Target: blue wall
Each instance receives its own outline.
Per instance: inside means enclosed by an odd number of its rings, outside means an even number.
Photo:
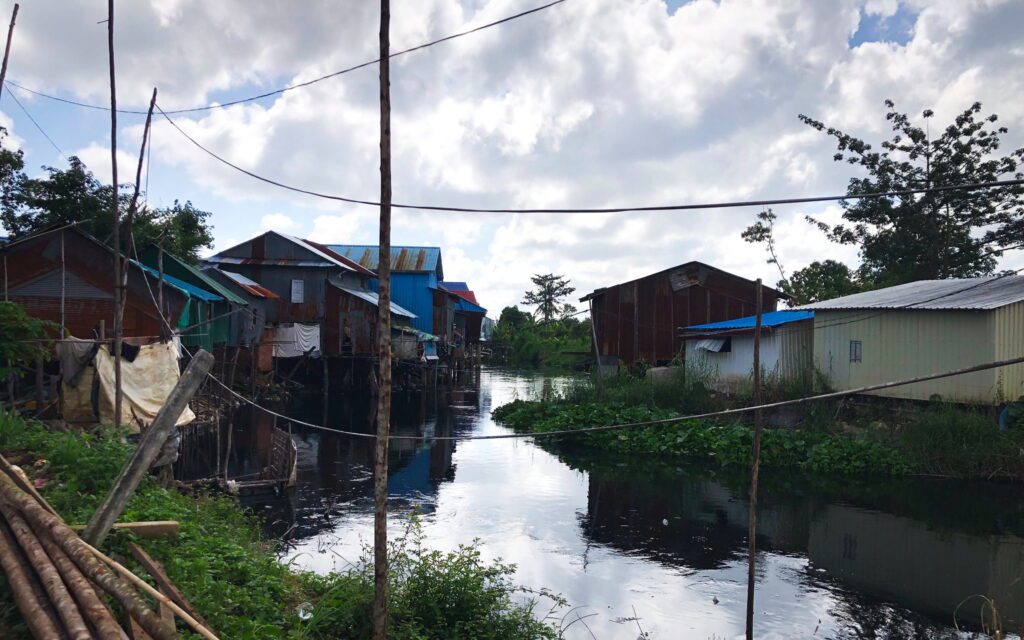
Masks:
[[[391,297],[393,302],[413,313],[417,316],[411,323],[415,329],[428,333],[433,333],[433,321],[432,317],[433,301],[433,295],[432,288],[437,288],[437,278],[435,273],[399,272],[392,272],[391,277]],[[374,292],[379,292],[379,281],[375,277],[370,283],[370,287]]]

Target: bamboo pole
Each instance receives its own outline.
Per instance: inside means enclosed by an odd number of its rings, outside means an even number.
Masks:
[[[114,261],[113,275],[114,279],[114,302],[113,335],[115,386],[114,413],[114,425],[122,425],[122,412],[123,394],[121,361],[122,339],[122,326],[120,315],[122,304],[121,300],[125,293],[123,289],[122,268],[120,245],[119,189],[117,159],[117,116],[114,41],[114,0],[108,0],[108,62],[109,68],[111,131],[112,193],[111,211],[112,221],[112,245]]]
[[[378,319],[378,356],[380,373],[378,398],[374,477],[374,580],[375,584],[373,614],[374,640],[387,640],[388,585],[387,530],[387,486],[389,431],[391,400],[390,278],[391,212],[392,185],[391,180],[390,81],[389,58],[390,0],[381,0],[379,41],[380,55],[379,89],[380,95],[380,216],[378,274],[379,282]]]
[[[748,520],[748,562],[746,620],[746,640],[753,640],[753,628],[755,585],[756,551],[756,518],[760,455],[763,415],[762,410],[758,409],[754,413],[754,438],[752,454],[751,479]],[[762,401],[761,386],[760,344],[762,322],[763,305],[762,298],[762,282],[760,278],[756,282],[756,314],[753,349],[753,404],[760,407]]]
[[[137,620],[147,633],[157,640],[171,640],[177,637],[176,630],[167,627],[130,585],[109,571],[97,558],[101,555],[88,545],[57,516],[48,511],[30,495],[21,490],[13,479],[5,473],[0,473],[0,498],[15,507],[35,531],[49,535],[88,578],[110,595]]]
[[[59,638],[65,636],[59,621],[27,560],[22,555],[17,543],[5,522],[0,519],[0,566],[3,570],[14,601],[34,638]]]
[[[0,93],[2,93],[7,71],[14,29],[17,15],[20,7],[18,3],[15,3],[13,9],[12,15],[6,42],[2,65],[0,68]]]
[[[0,501],[0,511],[41,582],[71,640],[90,640],[92,636],[73,598],[53,561],[46,553],[36,534],[22,516],[7,501]]]

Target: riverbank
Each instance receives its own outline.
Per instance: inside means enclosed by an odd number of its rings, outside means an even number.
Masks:
[[[917,474],[969,478],[1024,480],[1024,430],[1014,426],[1005,432],[999,431],[993,411],[945,405],[895,405],[880,403],[853,405],[844,401],[812,403],[799,409],[770,415],[762,440],[761,464],[768,467],[793,468],[819,473],[888,475],[895,476]],[[750,404],[750,397],[729,398],[713,393],[700,376],[681,376],[652,381],[625,375],[605,380],[578,379],[559,394],[539,400],[516,400],[494,410],[494,420],[518,431],[540,433],[628,423],[664,420]],[[684,457],[712,461],[721,465],[750,466],[753,437],[750,414],[727,419],[683,421],[621,430],[586,432],[572,438],[586,446],[614,451]],[[766,400],[780,400],[809,394],[807,389],[771,388],[766,394]]]
[[[278,561],[276,544],[261,537],[258,522],[228,496],[188,495],[162,488],[150,475],[130,501],[122,520],[177,520],[181,526],[177,538],[143,541],[148,553],[163,563],[169,576],[221,638],[369,638],[373,595],[372,564],[366,556],[345,572],[324,575],[294,570]],[[557,629],[535,615],[535,600],[519,598],[523,590],[511,581],[514,566],[483,561],[476,546],[464,546],[448,554],[427,549],[413,522],[407,535],[392,544],[390,637],[415,639],[470,638],[557,638]],[[40,424],[0,413],[0,452],[27,471],[46,498],[69,523],[84,523],[95,509],[132,450],[115,431],[53,433]],[[4,579],[0,580],[0,638],[28,637]],[[128,533],[113,532],[105,545],[107,551],[127,558]],[[535,596],[562,604],[560,599],[540,590]]]

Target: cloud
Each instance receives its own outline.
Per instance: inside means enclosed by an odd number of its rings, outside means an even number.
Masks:
[[[260,227],[264,230],[271,230],[284,233],[295,231],[299,226],[297,222],[287,215],[282,213],[264,214],[260,221]]]
[[[511,23],[392,60],[392,139],[394,202],[490,207],[597,207],[769,198],[842,193],[857,168],[832,161],[833,142],[796,120],[802,112],[876,143],[888,132],[882,101],[889,97],[911,116],[933,107],[941,124],[978,99],[1010,129],[1002,149],[1015,149],[1024,143],[1024,33],[1013,27],[1024,22],[1024,4],[1010,1],[841,0],[835,3],[696,0],[667,8],[662,0],[574,0]],[[738,237],[758,212],[755,208],[627,214],[462,214],[394,209],[394,243],[443,246],[447,278],[468,281],[491,310],[519,301],[534,272],[564,273],[583,292],[696,258],[771,283],[779,276],[762,249]],[[320,0],[298,11],[282,0],[257,5],[176,0],[169,3],[119,5],[119,84],[125,104],[143,105],[155,83],[165,108],[230,99],[321,75],[375,57],[377,20],[372,3]],[[373,201],[379,198],[377,72],[368,68],[253,103],[173,117],[187,133],[241,167],[305,189]],[[215,199],[217,234],[239,238],[258,231],[251,211],[285,211],[294,231],[328,242],[376,242],[378,209],[285,192],[222,166],[157,119],[152,156],[182,177],[175,190],[184,198]],[[42,4],[19,18],[14,79],[97,101],[106,100],[105,29],[93,26],[103,9],[82,1]],[[398,0],[392,10],[392,48],[399,49],[523,10],[532,3],[509,0]],[[830,256],[856,265],[856,251],[831,244],[803,218],[839,215],[835,204],[776,207],[780,256],[788,271]],[[898,42],[849,42],[865,21],[896,18],[913,22]]]

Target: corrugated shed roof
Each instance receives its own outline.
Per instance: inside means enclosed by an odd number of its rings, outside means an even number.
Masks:
[[[807,320],[814,318],[814,311],[783,310],[762,314],[762,327],[772,327]],[[685,331],[705,331],[726,330],[753,329],[756,325],[756,316],[748,316],[724,321],[690,326],[684,328]]]
[[[468,291],[469,289],[467,282],[457,281],[443,281],[439,283],[443,287],[451,291]]]
[[[379,297],[377,293],[364,290],[359,290],[341,286],[332,282],[332,285],[339,289],[379,307]],[[389,308],[393,314],[415,319],[416,315],[391,301]]]
[[[305,242],[319,250],[326,255],[348,265],[351,269],[364,275],[372,276],[376,276],[376,273],[354,261],[332,250],[328,246],[306,239]]]
[[[165,273],[163,276],[164,282],[186,293],[190,296],[208,302],[224,301],[223,297],[169,275]],[[159,271],[133,260],[129,261],[134,264],[155,278],[160,279]]]
[[[248,304],[245,300],[215,280],[204,273],[200,269],[173,255],[165,252],[164,261],[171,260],[178,266],[201,283],[200,287],[212,293],[216,293],[232,303],[242,305]],[[153,266],[156,258],[148,247],[139,257],[152,268],[159,268]]]
[[[487,310],[479,305],[464,298],[460,298],[456,303],[455,309],[458,311],[464,311],[485,314]],[[456,292],[457,295],[460,292]]]
[[[237,273],[211,267],[211,269],[215,269],[237,284],[248,293],[256,297],[267,299],[279,299],[279,296],[272,291],[264,287],[257,282]]]
[[[919,281],[882,289],[860,293],[798,307],[802,310],[892,309],[956,310],[990,310],[1018,302],[1024,301],[1024,276],[993,276],[995,277]]]
[[[441,251],[438,247],[400,246],[391,246],[391,271],[410,272],[432,272],[440,269],[441,259]],[[349,259],[370,270],[377,271],[379,260],[379,247],[375,245],[351,245],[331,244],[326,245],[328,249]]]

